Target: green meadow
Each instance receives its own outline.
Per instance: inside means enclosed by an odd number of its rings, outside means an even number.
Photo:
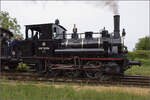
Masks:
[[[0,87],[0,100],[149,100],[150,96],[150,90],[146,88],[125,87],[109,86],[97,86],[75,85],[63,84],[59,85],[50,83],[42,83],[26,82],[8,81],[1,80]]]

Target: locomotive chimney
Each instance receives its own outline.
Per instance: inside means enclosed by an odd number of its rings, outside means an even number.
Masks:
[[[114,15],[114,38],[119,38],[120,36],[120,15]]]

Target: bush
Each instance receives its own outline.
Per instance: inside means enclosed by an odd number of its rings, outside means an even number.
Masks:
[[[9,70],[9,67],[8,66],[4,66],[4,70]]]
[[[136,43],[136,50],[150,50],[150,37],[149,36],[145,36],[147,37],[140,38],[138,43]]]
[[[29,71],[30,67],[29,69],[29,66],[28,66],[22,62],[18,64],[17,69],[19,71]]]
[[[140,50],[135,50],[137,51],[129,52],[128,54],[128,58],[131,59],[138,59],[136,58],[143,59],[149,59],[150,57],[150,51]]]
[[[125,72],[126,75],[138,75],[149,76],[150,74],[150,66],[149,68],[150,64],[150,51],[138,50],[131,52],[128,53],[128,59],[131,59],[136,61],[140,61],[142,66],[141,67],[137,66],[134,66],[126,71]]]

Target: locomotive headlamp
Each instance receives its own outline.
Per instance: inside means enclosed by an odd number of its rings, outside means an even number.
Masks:
[[[42,42],[42,46],[46,46],[46,42]]]

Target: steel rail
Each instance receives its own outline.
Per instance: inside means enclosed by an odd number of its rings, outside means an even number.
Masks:
[[[51,77],[40,74],[26,73],[1,73],[0,75],[0,79],[18,80],[21,81],[32,81],[49,82],[53,82],[58,83],[56,82],[69,83],[77,83],[81,84],[82,82],[82,84],[86,83],[84,84],[95,85],[124,85],[131,86],[146,87],[150,87],[150,77],[146,76],[127,76],[119,77],[115,79],[107,80],[90,79],[88,78],[76,78],[60,77]]]

